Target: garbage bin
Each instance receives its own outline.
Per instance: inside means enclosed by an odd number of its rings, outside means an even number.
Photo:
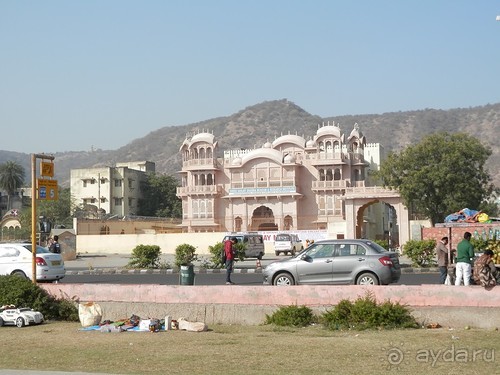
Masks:
[[[180,270],[180,285],[194,285],[194,279],[195,275],[194,270],[194,266],[192,265],[181,265]]]

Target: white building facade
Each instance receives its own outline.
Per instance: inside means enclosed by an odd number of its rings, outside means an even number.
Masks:
[[[108,166],[91,168],[75,169],[71,169],[70,185],[71,183],[71,194],[75,199],[77,205],[81,205],[88,208],[93,207],[97,217],[101,217],[108,214],[121,216],[132,215],[136,215],[138,208],[138,201],[141,197],[140,183],[146,179],[148,172],[155,173],[155,163],[148,161],[143,161],[139,162],[117,163],[115,167]]]
[[[337,124],[318,125],[317,133],[308,140],[298,135],[282,135],[272,142],[266,142],[261,148],[224,151],[223,158],[217,158],[218,144],[213,134],[202,132],[186,138],[179,149],[182,156],[181,185],[177,190],[177,196],[182,199],[183,215],[182,227],[184,232],[267,231],[328,230],[332,237],[381,238],[385,236],[399,237],[400,225],[398,219],[407,219],[407,211],[401,204],[400,196],[395,192],[373,186],[370,182],[369,170],[377,169],[384,156],[383,148],[377,143],[368,143],[356,123],[348,137],[344,136]],[[403,224],[405,233],[409,225]],[[403,240],[408,236],[403,233]]]

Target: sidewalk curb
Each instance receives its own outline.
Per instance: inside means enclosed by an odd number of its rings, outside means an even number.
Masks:
[[[87,270],[66,270],[66,275],[92,275],[115,274],[119,274],[123,275],[130,274],[158,274],[162,275],[167,274],[177,274],[181,271],[177,268],[163,269],[129,269],[116,267],[118,268],[99,268]],[[419,273],[439,273],[439,268],[434,267],[424,268],[402,267],[401,272],[402,274]],[[261,274],[263,269],[261,268],[256,269],[254,268],[234,268],[233,273],[250,274],[252,273],[257,274]],[[196,267],[195,266],[194,271],[200,274],[207,274],[212,273],[217,274],[226,272],[226,269],[211,269]]]

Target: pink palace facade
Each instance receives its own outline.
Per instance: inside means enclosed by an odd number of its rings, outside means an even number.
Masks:
[[[396,192],[369,185],[369,169],[377,169],[384,152],[379,144],[367,144],[364,136],[356,123],[347,138],[337,124],[319,125],[315,135],[308,140],[298,135],[282,135],[272,142],[266,142],[261,148],[251,149],[225,150],[222,158],[217,158],[218,144],[213,134],[203,131],[186,138],[179,149],[182,156],[181,185],[177,190],[177,195],[182,201],[183,216],[181,225],[184,232],[272,231],[328,230],[332,237],[373,238],[389,234],[396,238],[401,235],[401,240],[406,240],[408,228],[408,214]]]

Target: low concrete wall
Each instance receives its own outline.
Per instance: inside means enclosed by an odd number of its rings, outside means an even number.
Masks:
[[[103,307],[104,313],[103,319],[117,320],[135,314],[141,317],[155,317],[159,318],[169,315],[175,318],[182,317],[192,321],[202,321],[208,324],[239,324],[256,325],[264,322],[266,314],[270,314],[280,306],[293,305],[305,305],[310,307],[316,312],[322,312],[334,306],[344,299],[354,300],[371,292],[378,302],[389,300],[407,305],[411,308],[415,317],[423,324],[438,323],[444,326],[458,327],[469,326],[481,328],[500,327],[500,287],[488,291],[480,287],[459,287],[439,285],[411,286],[296,286],[287,287],[255,286],[182,286],[152,285],[76,284],[39,284],[55,297],[77,298],[81,302],[93,301],[98,303]]]

